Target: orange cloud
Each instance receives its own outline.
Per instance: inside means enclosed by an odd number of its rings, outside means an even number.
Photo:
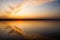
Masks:
[[[9,11],[4,11],[7,13],[6,17],[7,15],[10,19],[10,17],[13,18],[11,17],[16,18],[27,18],[25,17],[30,18],[35,17],[35,18],[39,16],[33,16],[29,15],[28,17],[26,16],[27,14],[24,16],[20,15],[22,16],[16,16],[15,13],[16,13],[23,9],[24,7],[29,6],[34,6],[42,4],[53,1],[55,0],[25,0],[21,3],[23,4],[18,5],[15,9],[13,7],[9,6],[9,9],[13,10],[11,11],[7,10]],[[43,15],[42,15],[43,17],[45,16]],[[13,15],[10,15],[11,14]],[[41,17],[41,16],[40,15],[40,17]]]
[[[25,3],[29,4],[27,3],[31,2],[31,5],[35,5],[42,4],[53,1],[55,0],[24,0],[24,4]]]

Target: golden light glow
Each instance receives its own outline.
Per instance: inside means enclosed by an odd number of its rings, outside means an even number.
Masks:
[[[15,5],[12,6],[12,4],[8,6],[9,8],[6,7],[7,8],[5,11],[4,10],[0,12],[0,18],[20,18],[20,19],[24,19],[24,18],[51,18],[51,17],[55,17],[56,15],[48,13],[48,11],[47,12],[45,12],[46,10],[44,12],[36,12],[37,10],[34,8],[34,9],[32,8],[32,9],[30,9],[32,5],[32,7],[34,7],[39,5],[42,5],[49,2],[51,2],[55,0],[24,0],[21,4]],[[33,13],[33,11],[36,11]],[[30,8],[27,7],[30,7]],[[39,11],[39,9],[38,10]],[[3,12],[1,13],[1,12]],[[26,9],[27,8],[27,9]],[[36,12],[36,13],[35,13]],[[47,13],[48,13],[48,14]],[[49,16],[50,15],[50,16]]]
[[[41,14],[41,15],[38,14],[37,16],[36,14],[33,13],[30,13],[28,12],[29,9],[25,11],[25,9],[24,8],[26,8],[28,6],[29,7],[29,6],[36,6],[36,5],[40,5],[41,4],[41,5],[48,2],[51,2],[52,0],[35,0],[34,2],[33,0],[25,0],[23,3],[23,4],[20,5],[20,6],[12,11],[11,14],[9,14],[11,18],[39,18],[39,17],[42,18],[48,15],[46,14],[43,15]],[[32,9],[33,10],[33,9]],[[42,15],[42,16],[41,15]]]
[[[29,32],[30,31],[38,29],[37,30],[40,29],[40,31],[46,30],[45,29],[50,29],[56,27],[57,25],[56,25],[58,22],[55,21],[2,21],[0,22],[0,25],[3,25],[4,26],[4,25],[10,25],[15,30],[19,31],[19,29],[17,29],[17,28],[21,28],[23,31],[28,31]],[[14,28],[15,25],[15,28]],[[18,27],[16,28],[16,27]],[[55,22],[56,22],[56,23]],[[44,24],[44,25],[43,24]]]

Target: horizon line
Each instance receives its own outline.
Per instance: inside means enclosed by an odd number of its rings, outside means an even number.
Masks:
[[[60,19],[0,19],[0,21],[16,21],[23,20],[28,21],[32,21],[37,20],[35,21],[44,20],[59,20],[60,22]]]

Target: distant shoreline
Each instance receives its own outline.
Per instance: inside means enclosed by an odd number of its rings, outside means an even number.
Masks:
[[[60,21],[60,19],[0,19],[0,21],[55,21],[53,20],[57,21]]]

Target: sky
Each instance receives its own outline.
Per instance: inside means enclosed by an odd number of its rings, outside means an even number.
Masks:
[[[36,18],[42,19],[42,18],[46,19],[45,18],[51,19],[55,19],[60,18],[59,13],[60,15],[60,10],[59,12],[60,8],[59,9],[60,5],[60,0],[0,0],[0,18],[16,18],[23,19]]]

